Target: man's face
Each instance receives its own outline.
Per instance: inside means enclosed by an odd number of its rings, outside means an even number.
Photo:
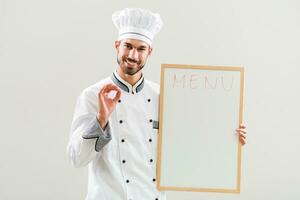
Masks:
[[[115,46],[117,51],[117,60],[120,67],[123,73],[129,75],[134,75],[140,71],[144,66],[146,63],[148,57],[151,53],[152,49],[148,44],[140,40],[132,39],[123,39],[123,40],[115,42]]]

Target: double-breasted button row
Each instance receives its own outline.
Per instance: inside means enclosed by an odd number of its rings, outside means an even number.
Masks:
[[[119,123],[122,124],[123,122],[123,120],[119,120]],[[148,121],[151,123],[154,121],[151,119]]]
[[[157,198],[155,198],[155,200],[160,200]],[[130,198],[129,200],[134,200]]]
[[[126,183],[129,183],[130,182],[128,178],[126,181]],[[153,178],[152,181],[155,182],[156,180],[157,179]]]
[[[149,102],[151,102],[151,99],[149,98],[146,100]],[[120,100],[119,98],[118,103],[121,103],[121,99]]]
[[[117,101],[120,103],[123,101],[120,99]],[[151,102],[151,99],[147,99],[148,102]]]
[[[127,179],[124,181],[128,184],[131,182],[129,181],[131,180]],[[150,163],[154,162],[154,161],[151,157],[149,160]],[[124,164],[126,163],[126,161],[124,158],[121,162]],[[125,138],[122,138],[121,141],[123,143],[125,143]],[[121,125],[124,121],[123,120],[119,120],[119,122]],[[120,103],[123,101],[120,99],[119,98],[118,103]],[[151,119],[149,119],[149,122],[151,123],[154,121]],[[147,141],[152,142],[152,138],[148,138],[150,139]],[[147,99],[148,102],[152,102],[151,101],[150,97],[149,99]],[[154,178],[151,180],[154,182],[157,180]],[[160,200],[157,198],[155,198],[155,200]],[[132,200],[131,198],[130,200]]]
[[[157,198],[155,198],[155,200],[160,200]],[[129,200],[134,200],[130,198]]]

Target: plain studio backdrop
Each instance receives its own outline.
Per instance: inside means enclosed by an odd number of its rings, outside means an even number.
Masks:
[[[245,86],[244,121],[248,130],[248,144],[243,148],[242,161],[241,194],[174,192],[167,192],[168,200],[265,200],[300,199],[300,155],[299,107],[300,93],[300,3],[296,0],[216,0],[152,1],[56,0],[47,1],[35,0],[0,0],[0,129],[1,133],[0,146],[0,200],[24,199],[29,200],[53,200],[62,199],[83,200],[86,194],[87,182],[87,168],[74,168],[67,162],[66,147],[76,98],[84,88],[110,75],[117,66],[114,41],[117,37],[117,32],[111,20],[111,15],[114,11],[127,7],[142,7],[160,13],[164,22],[164,27],[154,40],[154,52],[149,59],[145,69],[145,77],[159,83],[161,63],[171,63],[201,65],[245,66]]]

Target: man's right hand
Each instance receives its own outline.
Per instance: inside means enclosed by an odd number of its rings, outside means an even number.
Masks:
[[[99,122],[102,129],[104,129],[108,121],[110,115],[114,110],[119,99],[120,99],[121,95],[121,90],[115,85],[111,83],[109,84],[103,86],[103,87],[98,94],[98,111],[97,118]],[[109,93],[113,91],[117,92],[116,93],[114,98],[109,97]]]

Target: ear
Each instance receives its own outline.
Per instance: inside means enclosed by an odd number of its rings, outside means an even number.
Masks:
[[[121,41],[115,41],[115,47],[117,51],[121,43]]]
[[[151,54],[153,50],[153,48],[151,47],[149,47],[148,54],[148,56],[151,55]]]

